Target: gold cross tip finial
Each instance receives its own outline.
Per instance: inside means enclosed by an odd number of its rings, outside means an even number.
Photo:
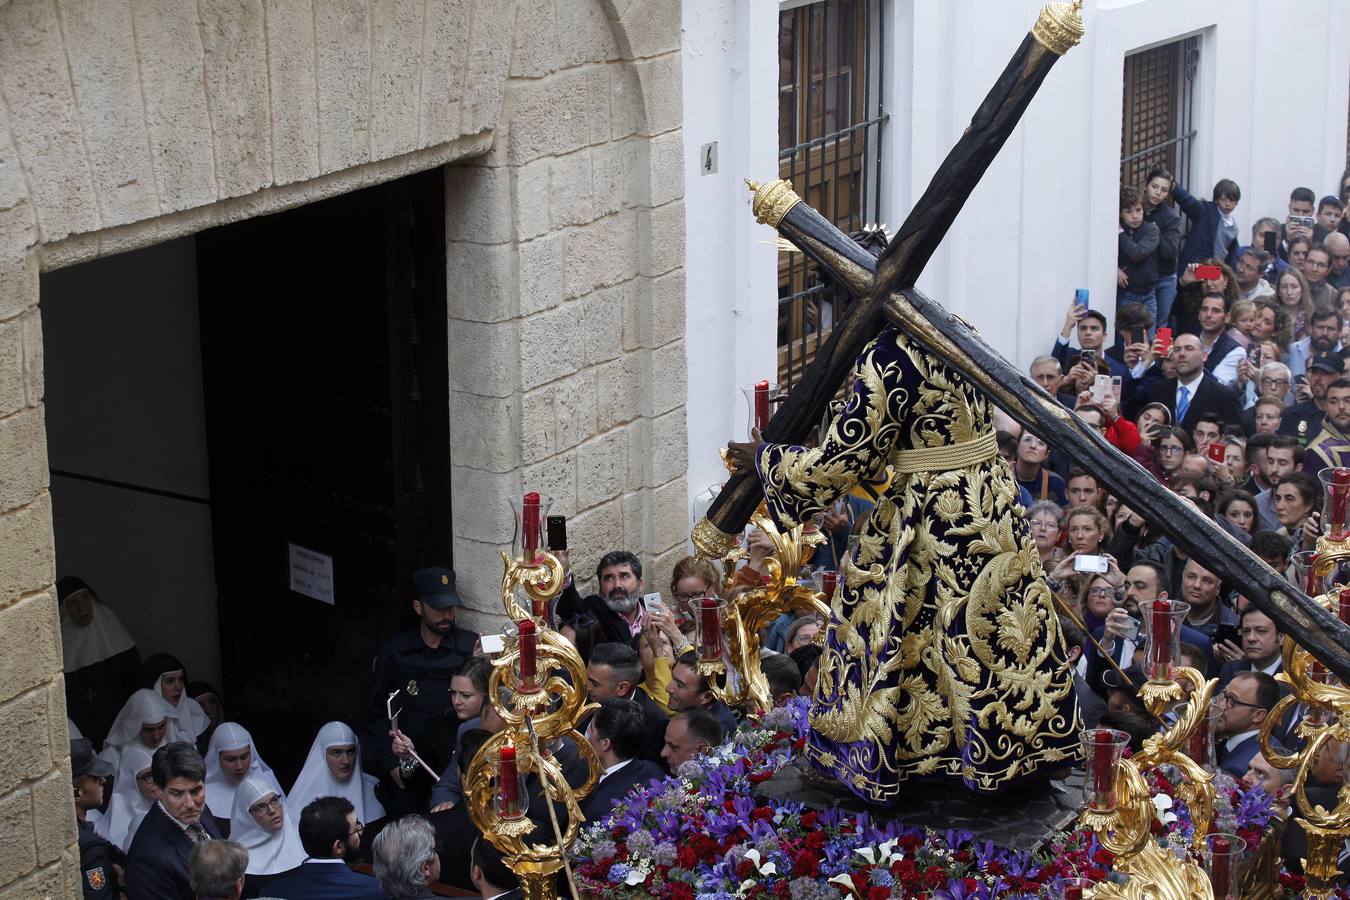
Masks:
[[[1059,2],[1049,3],[1043,7],[1032,29],[1032,34],[1036,41],[1055,54],[1062,56],[1079,43],[1085,32],[1085,28],[1081,14],[1084,0],[1073,0],[1073,2]]]
[[[752,204],[752,211],[756,217],[757,222],[776,228],[786,215],[801,199],[794,191],[790,182],[781,179],[767,182],[763,184],[747,179],[746,184],[754,193]]]

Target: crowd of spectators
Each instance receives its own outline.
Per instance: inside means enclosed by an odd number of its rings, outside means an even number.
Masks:
[[[1160,168],[1121,191],[1117,292],[1113,319],[1075,298],[1058,335],[1030,365],[1031,378],[1123,453],[1291,581],[1296,581],[1295,553],[1313,549],[1322,527],[1319,470],[1350,465],[1350,380],[1344,367],[1350,346],[1350,222],[1350,170],[1335,193],[1320,197],[1306,186],[1293,189],[1283,216],[1253,216],[1249,229],[1238,225],[1241,188],[1229,179],[1218,181],[1208,199],[1198,199]],[[1136,748],[1167,721],[1152,718],[1141,701],[1141,603],[1167,597],[1188,604],[1181,637],[1186,664],[1219,681],[1215,765],[1236,777],[1287,799],[1294,771],[1274,769],[1262,756],[1257,731],[1288,687],[1278,682],[1283,636],[1269,616],[1249,603],[1239,582],[1192,559],[1140,511],[1131,509],[1053,445],[1000,417],[999,443],[1024,493],[1033,540],[1063,613],[1062,623],[1074,656],[1081,704],[1089,725],[1109,725],[1129,733]],[[1345,746],[1331,743],[1309,783],[1334,796],[1344,773]],[[1277,743],[1292,748],[1302,741],[1294,727],[1305,710],[1296,707],[1272,728]],[[1287,865],[1298,870],[1300,833],[1291,826]]]

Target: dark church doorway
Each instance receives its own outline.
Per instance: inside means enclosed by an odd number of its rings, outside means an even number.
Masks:
[[[383,639],[412,620],[408,600],[412,571],[425,564],[451,564],[443,173],[436,170],[291,210],[209,230],[194,237],[45,275],[42,288],[48,379],[48,431],[59,572],[85,576],[114,607],[122,597],[143,656],[161,650],[183,657],[193,677],[219,677],[228,716],[250,728],[265,759],[288,785],[319,726],[336,718],[360,728],[366,715],[372,654]],[[133,308],[117,308],[120,292]]]

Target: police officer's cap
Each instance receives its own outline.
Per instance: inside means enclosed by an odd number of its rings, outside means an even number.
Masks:
[[[113,766],[105,760],[101,759],[96,755],[91,741],[84,738],[70,739],[70,752],[73,776],[91,775],[101,777],[107,777],[114,773]]]
[[[1339,375],[1343,370],[1343,358],[1342,353],[1335,351],[1318,351],[1309,361],[1307,366],[1308,370],[1317,369]]]
[[[442,609],[463,606],[463,601],[455,590],[456,577],[454,572],[443,567],[428,567],[416,571],[413,578],[414,592],[418,600],[436,609]]]

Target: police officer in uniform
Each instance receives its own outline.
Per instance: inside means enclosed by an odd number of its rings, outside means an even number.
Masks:
[[[1322,430],[1325,413],[1325,397],[1327,388],[1331,382],[1342,375],[1344,362],[1342,351],[1319,351],[1310,358],[1307,368],[1307,378],[1312,396],[1285,409],[1282,414],[1278,434],[1295,436],[1304,447]]]
[[[93,825],[87,818],[88,811],[100,807],[103,802],[106,778],[114,773],[112,765],[96,756],[92,744],[88,739],[78,738],[70,741],[75,812],[76,810],[82,890],[84,898],[117,898],[120,894],[122,869],[126,862],[126,856],[120,849],[95,832]]]
[[[362,753],[373,773],[380,777],[385,794],[384,806],[391,817],[426,811],[429,794],[435,780],[419,766],[401,761],[392,753],[388,707],[390,693],[398,692],[392,704],[398,716],[399,730],[413,741],[419,755],[438,773],[448,767],[459,723],[450,701],[450,679],[472,655],[479,635],[455,626],[456,611],[463,603],[455,588],[455,573],[442,567],[428,567],[414,573],[412,607],[420,620],[417,626],[393,636],[380,649],[375,659],[371,711]]]

